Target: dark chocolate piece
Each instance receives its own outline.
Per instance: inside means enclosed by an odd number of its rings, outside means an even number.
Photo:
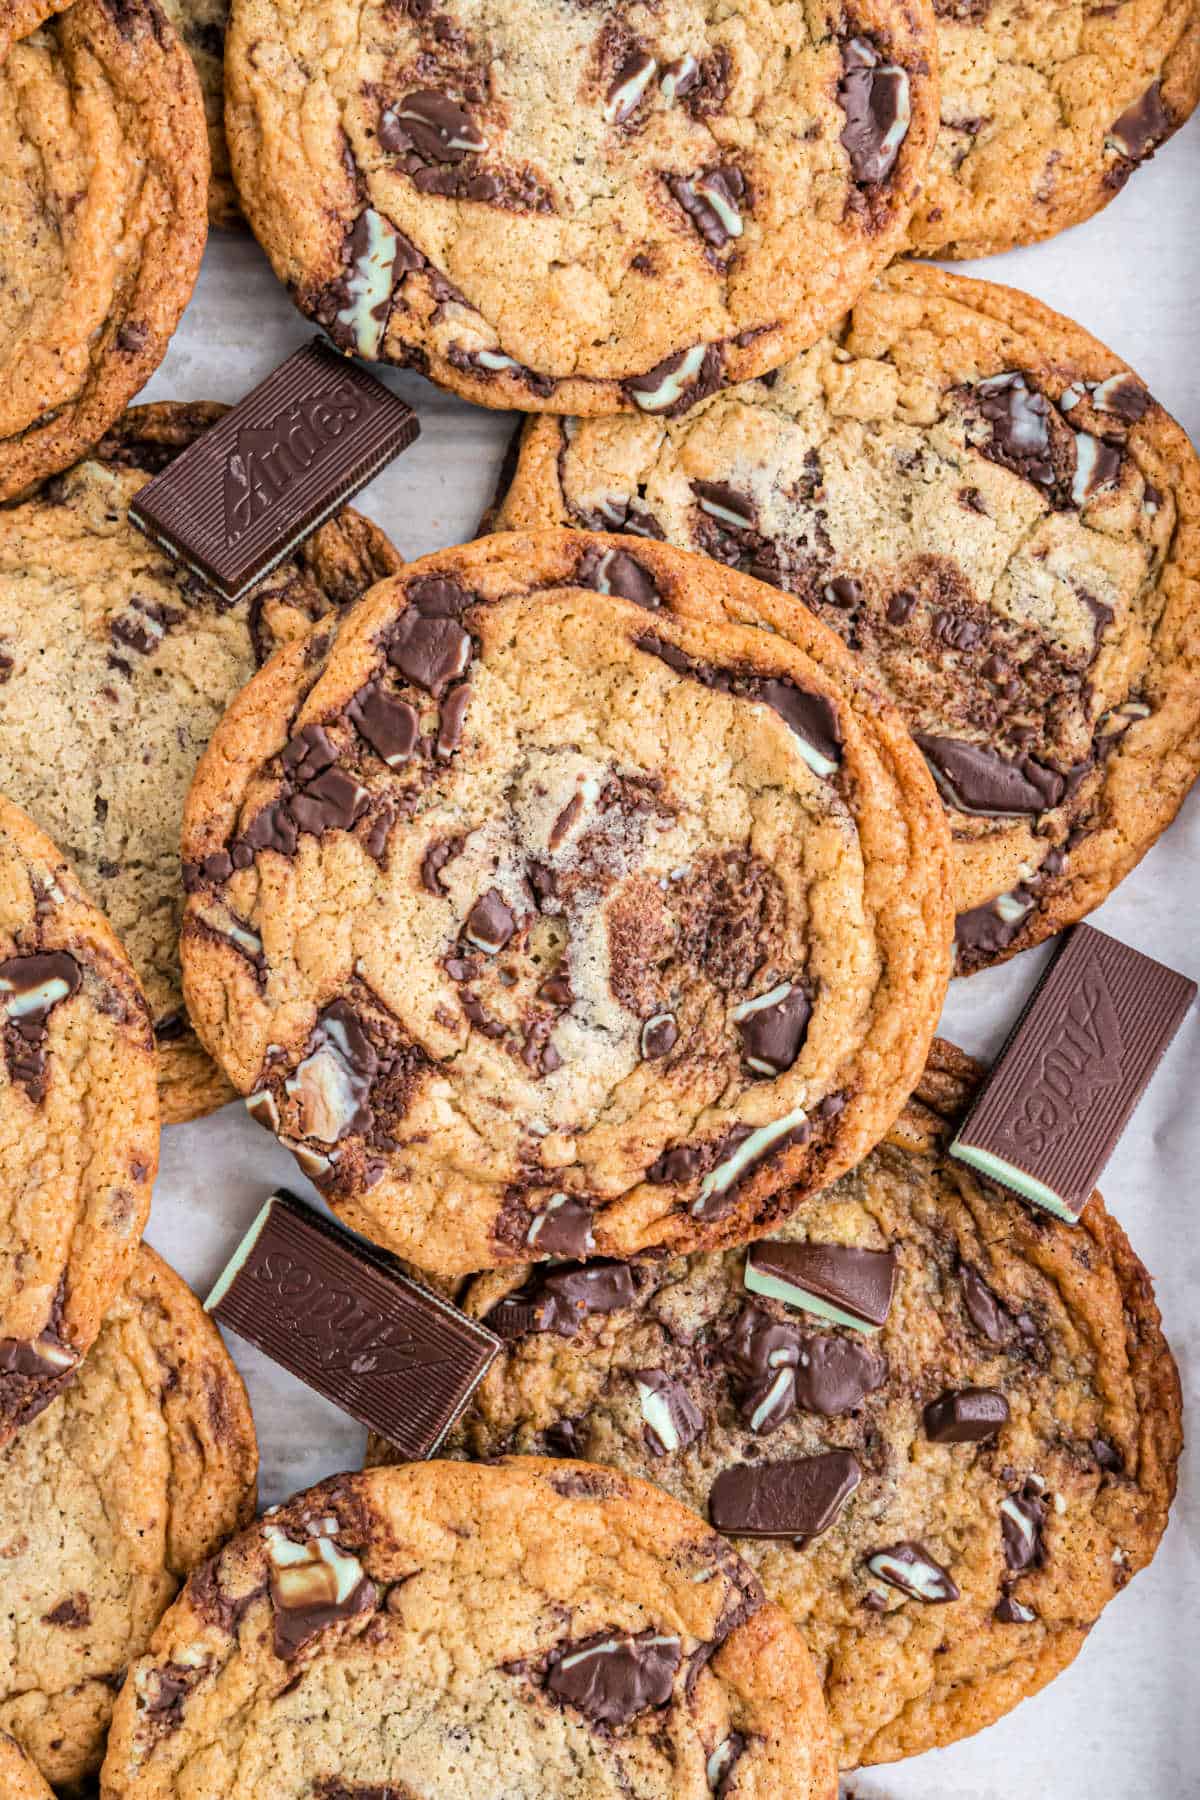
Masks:
[[[952,1145],[950,1154],[1069,1223],[1076,1223],[1110,1154],[1197,992],[1195,983],[1088,925],[1075,926],[1032,996]]]
[[[1068,792],[1068,777],[1026,755],[1010,760],[988,746],[972,743],[965,740],[917,733],[915,739],[943,790],[959,810],[986,815],[1036,815],[1058,806]]]
[[[318,338],[296,352],[139,492],[129,510],[129,520],[197,573],[229,601],[235,601],[417,438],[420,423],[410,408],[358,364],[344,360]]]
[[[1161,79],[1156,79],[1136,102],[1130,105],[1113,124],[1109,132],[1109,141],[1122,156],[1136,164],[1148,158],[1153,152],[1175,129],[1175,122],[1162,103]]]
[[[535,1214],[527,1232],[525,1241],[530,1248],[549,1256],[579,1258],[588,1254],[594,1246],[592,1207],[586,1198],[561,1193],[554,1195],[543,1210]]]
[[[764,1464],[742,1464],[723,1471],[713,1485],[709,1498],[710,1519],[715,1528],[728,1535],[761,1538],[815,1538],[830,1527],[861,1480],[861,1469],[852,1452],[835,1449],[809,1457]]]
[[[836,1323],[867,1331],[878,1329],[888,1317],[895,1277],[896,1259],[894,1250],[874,1251],[835,1244],[763,1240],[748,1247],[744,1279],[747,1288]]]
[[[547,1271],[538,1270],[532,1283],[498,1303],[487,1316],[486,1324],[507,1340],[536,1331],[553,1331],[562,1336],[573,1336],[584,1319],[592,1313],[606,1313],[632,1305],[637,1294],[629,1264],[613,1260],[598,1259],[580,1266],[558,1265]]]
[[[82,981],[78,962],[65,951],[20,953],[0,963],[0,1014],[5,1062],[11,1082],[22,1087],[35,1106],[44,1098],[47,1082],[46,1043],[49,1017],[54,1008],[77,991]]]
[[[743,1058],[750,1069],[765,1076],[775,1077],[791,1068],[804,1044],[813,1009],[810,996],[803,984],[785,982],[763,994],[734,1008],[731,1015],[741,1037]]]
[[[380,1433],[412,1461],[432,1455],[489,1366],[500,1345],[490,1331],[399,1273],[391,1258],[329,1222],[282,1190],[269,1199],[207,1299],[206,1309],[357,1420]]]
[[[634,1376],[641,1411],[646,1423],[644,1433],[648,1447],[657,1456],[670,1454],[687,1447],[700,1434],[704,1418],[682,1384],[668,1376],[661,1368],[637,1370]]]
[[[872,186],[882,181],[892,170],[909,127],[911,107],[908,76],[899,65],[885,63],[871,40],[860,36],[843,45],[843,74],[838,87],[838,100],[847,119],[839,140],[847,151],[855,181]]]
[[[576,1645],[568,1645],[551,1663],[545,1683],[550,1691],[579,1710],[593,1723],[623,1726],[649,1707],[663,1706],[671,1699],[675,1675],[681,1662],[681,1645],[679,1637],[647,1629],[633,1636],[622,1633],[599,1634]]]
[[[1009,1418],[1008,1402],[998,1390],[982,1388],[967,1388],[959,1390],[949,1390],[925,1406],[923,1414],[926,1434],[934,1443],[980,1442],[997,1434]]]
[[[1046,1506],[1039,1483],[1031,1478],[1017,1492],[1006,1497],[1000,1504],[1001,1533],[1006,1563],[1012,1573],[1020,1573],[1044,1561],[1043,1531],[1046,1515]]]
[[[946,1569],[936,1561],[921,1543],[902,1542],[875,1552],[867,1558],[867,1566],[874,1575],[910,1597],[928,1604],[940,1604],[959,1599],[959,1590]]]
[[[336,1521],[322,1519],[313,1537],[295,1538],[279,1525],[264,1523],[262,1534],[271,1571],[269,1589],[273,1615],[273,1646],[276,1657],[289,1662],[313,1639],[329,1627],[375,1607],[378,1592],[356,1556],[337,1542]]]

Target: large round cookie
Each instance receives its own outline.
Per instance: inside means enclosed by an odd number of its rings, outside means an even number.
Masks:
[[[359,355],[413,365],[478,404],[536,411],[676,413],[715,388],[773,366],[818,336],[901,244],[937,123],[932,19],[927,0],[870,0],[853,8],[751,0],[734,10],[705,0],[573,6],[560,0],[452,0],[400,6],[384,0],[236,0],[228,36],[226,124],[239,196],[256,233],[299,306]]]
[[[1200,100],[1200,17],[1194,0],[1043,0],[1031,5],[1010,5],[1001,0],[934,0],[941,79],[940,128],[910,227],[909,246],[925,256],[977,257],[1046,238],[1104,208],[1130,177],[1188,118]]]
[[[132,409],[85,461],[0,515],[0,784],[62,844],[126,945],[147,994],[157,1030],[163,1117],[170,1123],[202,1114],[230,1098],[229,1088],[192,1033],[183,1010],[177,942],[183,902],[178,847],[183,802],[198,756],[230,698],[278,644],[295,638],[320,616],[349,604],[400,561],[383,534],[360,515],[345,509],[238,603],[229,605],[127,521],[128,506],[140,487],[225,410],[211,405],[165,405]]]
[[[128,960],[108,925],[78,885],[64,858],[24,814],[0,795],[0,1444],[38,1415],[71,1379],[131,1265],[146,1219],[159,1156],[153,1043],[146,1005]]]
[[[273,1511],[190,1582],[133,1671],[117,1706],[103,1777],[106,1800],[156,1800],[217,1795],[226,1800],[367,1800],[367,1796],[511,1796],[513,1800],[600,1800],[635,1793],[647,1800],[697,1800],[722,1791],[756,1800],[832,1800],[837,1784],[821,1695],[800,1635],[723,1541],[696,1516],[648,1485],[607,1471],[542,1460],[482,1468],[438,1462],[335,1478]]]
[[[204,244],[209,161],[203,105],[194,68],[154,0],[76,0],[76,4],[12,46],[0,64],[0,499],[11,497],[74,460],[103,433],[159,364],[192,289]]]
[[[1075,1229],[1050,1221],[947,1157],[946,1146],[980,1073],[961,1053],[938,1041],[917,1094],[875,1153],[751,1252],[763,1274],[748,1276],[746,1251],[638,1264],[625,1295],[561,1306],[538,1279],[511,1298],[512,1273],[481,1276],[462,1303],[512,1338],[446,1446],[450,1455],[568,1452],[653,1479],[725,1528],[767,1589],[798,1621],[819,1663],[843,1767],[913,1755],[980,1729],[1044,1684],[1074,1657],[1104,1605],[1150,1560],[1166,1524],[1181,1444],[1180,1388],[1147,1275],[1097,1195]],[[865,1306],[878,1318],[891,1281],[890,1307],[877,1333],[835,1324],[763,1289],[781,1270],[835,1307]],[[817,1535],[753,1538],[734,1528],[777,1524],[776,1483],[805,1511]],[[820,1268],[787,1262],[821,1244]]]
[[[790,589],[851,644],[894,698],[926,752],[945,799],[955,839],[958,969],[965,973],[1032,945],[1097,906],[1171,822],[1200,765],[1200,465],[1184,434],[1114,355],[1080,329],[1025,295],[918,265],[892,268],[828,338],[770,378],[714,398],[681,421],[531,421],[513,482],[497,513],[501,529],[576,523],[663,536]]]
[[[215,1329],[183,1281],[145,1246],[76,1379],[59,1399],[0,1454],[0,1728],[14,1736],[53,1785],[79,1782],[100,1763],[113,1704],[128,1664],[142,1652],[185,1575],[254,1515],[257,1454],[252,1421],[242,1383]]]
[[[5,1733],[0,1732],[0,1800],[54,1800],[53,1794],[34,1765],[25,1755],[17,1743]]]
[[[751,1228],[852,1163],[886,1130],[917,1078],[945,988],[950,932],[945,831],[932,783],[899,720],[835,638],[788,598],[666,546],[562,532],[493,538],[424,559],[375,589],[335,632],[321,627],[280,655],[235,699],[200,765],[185,815],[184,989],[195,1028],[261,1122],[272,1127],[350,1223],[422,1267],[445,1275],[543,1255],[610,1256],[744,1238]],[[789,637],[731,621],[737,607],[759,627],[784,614]]]

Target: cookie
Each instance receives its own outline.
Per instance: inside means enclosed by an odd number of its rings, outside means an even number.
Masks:
[[[950,923],[944,819],[926,769],[899,720],[837,640],[787,597],[666,546],[568,532],[492,538],[426,558],[373,590],[335,632],[320,626],[273,661],[233,702],[201,763],[185,812],[184,992],[196,1030],[259,1120],[273,1129],[348,1223],[422,1268],[449,1275],[537,1256],[611,1257],[741,1239],[859,1158],[887,1127],[918,1077],[947,981]],[[602,1261],[596,1279],[627,1279]]]
[[[270,0],[238,0],[232,9],[226,61],[226,123],[236,183],[250,223],[296,303],[349,351],[414,367],[480,405],[552,412],[674,414],[725,384],[757,374],[813,342],[901,245],[937,125],[933,17],[926,0],[782,7],[756,0],[732,9],[705,0],[567,7],[554,0],[444,0],[444,4],[382,5],[364,0],[315,0],[300,9]]]
[[[947,1144],[981,1071],[953,1047],[938,1041],[915,1099],[865,1163],[749,1250],[639,1264],[620,1303],[606,1311],[544,1309],[538,1275],[514,1297],[512,1271],[481,1276],[462,1303],[511,1337],[447,1445],[447,1455],[574,1454],[652,1480],[726,1529],[767,1590],[799,1623],[818,1662],[843,1767],[911,1756],[981,1729],[1069,1664],[1104,1606],[1151,1558],[1166,1524],[1181,1444],[1180,1388],[1147,1275],[1097,1195],[1074,1230],[1046,1219],[947,1157]]]
[[[38,1415],[73,1378],[133,1260],[146,1219],[159,1156],[153,1043],[146,1005],[129,962],[105,920],[80,888],[64,858],[23,813],[0,797],[0,1446]]]
[[[946,803],[955,842],[958,971],[966,973],[1026,948],[1083,916],[1117,885],[1172,820],[1200,766],[1200,465],[1185,436],[1127,367],[1077,326],[1019,292],[904,263],[891,268],[827,339],[768,379],[713,398],[681,421],[530,421],[514,479],[494,518],[500,529],[577,524],[666,538],[789,589],[846,639],[897,703],[925,752]]]
[[[1132,175],[1188,118],[1200,100],[1200,18],[1193,0],[1083,0],[1082,6],[1054,0],[1028,8],[1007,7],[996,0],[935,0],[941,82],[940,127],[910,228],[909,246],[923,256],[978,257],[1047,238],[1103,209]]]
[[[121,1692],[103,1772],[105,1800],[159,1800],[204,1791],[240,1800],[363,1800],[376,1796],[508,1794],[514,1800],[585,1800],[622,1793],[676,1800],[724,1791],[755,1800],[834,1800],[836,1784],[821,1694],[800,1635],[723,1541],[690,1512],[647,1484],[607,1471],[546,1460],[480,1468],[436,1462],[334,1478],[274,1510],[191,1579]]]
[[[0,1800],[54,1800],[52,1792],[44,1781],[33,1763],[28,1759],[15,1740],[0,1732]]]
[[[183,1008],[177,945],[182,900],[178,845],[183,800],[201,750],[230,698],[276,646],[307,630],[314,619],[348,605],[376,580],[400,564],[380,530],[347,508],[246,597],[231,607],[126,521],[129,504],[145,482],[226,410],[220,406],[165,404],[131,409],[89,458],[0,515],[0,785],[61,843],[127,947],[149,1000],[158,1041],[163,1116],[172,1123],[207,1112],[232,1097],[227,1085],[192,1033]]]
[[[193,65],[153,0],[76,0],[76,4],[12,46],[0,64],[0,216],[5,221],[0,259],[0,501],[21,493],[41,478],[70,464],[105,431],[157,367],[191,292],[205,242],[208,154],[203,105]]]
[[[0,1612],[0,1729],[15,1737],[52,1785],[75,1783],[99,1767],[112,1709],[128,1664],[143,1651],[186,1574],[254,1515],[257,1454],[252,1421],[242,1383],[218,1335],[184,1282],[145,1246],[77,1377],[61,1397],[0,1454],[0,1550],[5,1604]]]

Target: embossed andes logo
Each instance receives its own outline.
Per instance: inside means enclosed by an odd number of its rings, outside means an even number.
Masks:
[[[1007,1126],[1014,1142],[1029,1156],[1043,1155],[1060,1132],[1087,1118],[1106,1092],[1120,1087],[1123,1043],[1120,1025],[1102,969],[1095,963],[1082,973],[1079,992],[1070,999],[1060,1020],[1053,1023],[1034,1069],[1029,1089],[1015,1096]]]
[[[362,416],[365,402],[353,383],[343,377],[324,389],[300,396],[266,425],[241,425],[225,461],[223,486],[226,544],[235,544],[255,521],[263,517],[295,487],[323,456],[334,450],[347,431]]]
[[[345,1371],[356,1376],[397,1374],[417,1367],[444,1364],[452,1360],[451,1347],[422,1339],[347,1287],[326,1280],[312,1267],[266,1244],[250,1256],[244,1267],[244,1277],[283,1305],[287,1330],[303,1343],[327,1373]]]

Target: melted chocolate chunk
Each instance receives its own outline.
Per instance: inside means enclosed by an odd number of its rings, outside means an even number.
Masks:
[[[683,412],[717,390],[721,385],[723,370],[723,355],[719,345],[706,345],[675,353],[644,374],[626,380],[623,384],[624,390],[638,409],[658,416],[671,417]]]
[[[278,1531],[278,1541],[270,1554],[272,1566],[270,1591],[273,1613],[273,1646],[276,1657],[290,1662],[312,1640],[329,1627],[374,1608],[377,1591],[356,1560],[331,1545],[332,1555],[323,1561],[310,1540],[308,1558],[292,1560],[294,1552],[302,1549]]]
[[[1016,1574],[1044,1562],[1043,1528],[1046,1516],[1046,1508],[1041,1486],[1033,1480],[1027,1480],[1017,1492],[1006,1497],[1000,1506],[1002,1543],[1008,1568]]]
[[[550,1665],[546,1681],[548,1690],[573,1706],[593,1723],[622,1727],[650,1707],[664,1706],[671,1700],[675,1675],[681,1662],[680,1638],[648,1629],[632,1636],[617,1632],[596,1635],[560,1651]]]
[[[619,596],[649,611],[658,611],[662,604],[661,594],[653,577],[643,563],[626,551],[614,549],[604,550],[589,546],[582,556],[576,571],[576,582],[602,594]]]
[[[1036,815],[1059,806],[1068,793],[1069,777],[1025,755],[1009,760],[990,747],[955,738],[916,733],[915,737],[943,791],[960,810],[989,816]]]
[[[902,1542],[875,1552],[867,1558],[867,1566],[874,1575],[910,1597],[928,1604],[942,1604],[959,1599],[959,1590],[946,1569],[934,1559],[922,1543]]]
[[[1053,487],[1056,477],[1050,428],[1051,408],[1046,396],[1030,386],[1030,379],[1020,372],[1010,372],[979,382],[975,390],[981,415],[991,428],[991,441],[986,453],[1016,474],[1042,487]]]
[[[336,748],[323,726],[308,725],[295,735],[280,755],[285,780],[279,796],[256,814],[232,850],[230,861],[235,869],[247,866],[246,853],[270,849],[290,858],[295,855],[300,833],[321,836],[330,829],[349,831],[368,805],[369,792],[336,763]],[[210,879],[226,879],[215,874],[216,864],[210,857],[202,867]]]
[[[4,1022],[3,1035],[5,1060],[11,1082],[22,1087],[33,1104],[40,1104],[45,1095],[47,1080],[47,1041],[49,1017],[56,1006],[79,990],[82,977],[78,962],[66,952],[21,953],[0,962],[0,1014]]]
[[[644,1060],[656,1060],[668,1054],[678,1041],[678,1027],[674,1016],[669,1013],[661,1013],[651,1017],[643,1025],[640,1037],[640,1050]]]
[[[346,715],[359,734],[389,767],[396,768],[412,755],[419,736],[419,714],[411,704],[390,693],[377,680],[359,689],[346,707]]]
[[[447,693],[441,704],[437,737],[435,741],[435,754],[443,760],[449,758],[459,746],[471,695],[470,682],[462,682]]]
[[[284,1082],[285,1090],[299,1109],[299,1135],[330,1145],[350,1133],[365,1133],[374,1120],[369,1098],[379,1067],[379,1056],[355,1009],[345,999],[337,998],[319,1013],[304,1057]]]
[[[713,249],[720,249],[743,234],[743,211],[749,200],[749,188],[742,171],[732,164],[718,164],[709,167],[690,177],[674,175],[665,177],[667,187],[704,241]]]
[[[855,1410],[866,1396],[882,1387],[887,1379],[887,1364],[884,1358],[862,1345],[845,1338],[824,1335],[805,1338],[795,1377],[796,1402],[800,1408],[827,1417],[840,1416]]]
[[[592,1206],[586,1198],[562,1194],[554,1197],[542,1212],[535,1214],[526,1235],[526,1243],[540,1254],[556,1257],[578,1258],[587,1255],[594,1247]]]
[[[760,1538],[816,1538],[832,1525],[861,1481],[861,1467],[850,1451],[834,1450],[812,1456],[774,1463],[737,1465],[720,1473],[709,1494],[709,1513],[713,1527],[727,1535]]]
[[[703,1417],[682,1384],[668,1376],[661,1368],[638,1370],[634,1377],[645,1423],[644,1435],[648,1447],[655,1456],[671,1454],[685,1448],[695,1440],[703,1428]]]
[[[757,534],[758,510],[753,500],[725,483],[696,480],[691,483],[701,511],[717,522],[725,531],[740,535],[744,539],[747,534]]]
[[[379,124],[379,142],[386,151],[393,153],[411,149],[426,163],[459,164],[466,157],[486,149],[487,142],[468,111],[442,91],[423,89],[409,93],[395,105],[385,108]]]
[[[749,1246],[744,1277],[747,1289],[859,1328],[876,1329],[886,1321],[891,1303],[896,1271],[896,1251],[875,1251],[833,1243],[799,1242],[767,1239]]]
[[[441,895],[446,891],[441,878],[442,869],[462,850],[465,839],[457,837],[435,840],[426,851],[421,864],[421,882],[428,892]],[[447,963],[447,971],[453,979],[457,978]]]
[[[739,1382],[738,1407],[743,1420],[757,1433],[775,1430],[797,1407],[828,1417],[851,1412],[886,1380],[887,1366],[884,1358],[858,1343],[831,1335],[809,1335],[789,1323],[780,1322],[754,1304],[743,1306],[722,1351]]]
[[[841,735],[836,710],[825,696],[802,689],[788,677],[765,677],[702,663],[674,645],[648,632],[634,640],[639,649],[658,658],[679,674],[695,680],[712,689],[766,705],[776,712],[796,735],[813,750],[822,762],[835,767],[841,760]]]
[[[926,1435],[933,1443],[948,1444],[983,1441],[996,1435],[1009,1418],[1009,1406],[1004,1396],[998,1390],[982,1388],[967,1388],[959,1390],[949,1390],[925,1406],[923,1416]]]
[[[557,1266],[546,1272],[539,1270],[531,1283],[499,1303],[483,1321],[502,1338],[509,1339],[535,1331],[552,1331],[561,1336],[573,1336],[585,1318],[594,1313],[607,1313],[633,1305],[637,1294],[630,1265],[622,1262],[598,1259],[580,1266]]]
[[[1175,122],[1163,106],[1161,80],[1155,80],[1141,97],[1123,112],[1110,129],[1109,140],[1122,157],[1135,164],[1145,161],[1153,152],[1175,129]]]
[[[506,946],[516,932],[516,921],[512,912],[496,889],[490,889],[476,900],[467,917],[464,929],[465,938],[472,946],[488,955],[495,955]]]
[[[772,990],[765,996],[735,1008],[732,1015],[741,1039],[743,1060],[758,1074],[775,1077],[791,1068],[804,1045],[812,1012],[811,996],[802,984],[794,983]]]
[[[855,181],[868,185],[878,184],[892,172],[907,132],[910,118],[909,76],[897,65],[885,63],[875,45],[865,37],[857,37],[843,46],[843,71],[837,97],[847,119],[839,140],[847,151]]]
[[[471,661],[472,645],[470,636],[456,618],[442,614],[429,614],[411,604],[399,618],[390,635],[387,652],[388,660],[406,680],[439,697],[452,682],[464,675]]]

